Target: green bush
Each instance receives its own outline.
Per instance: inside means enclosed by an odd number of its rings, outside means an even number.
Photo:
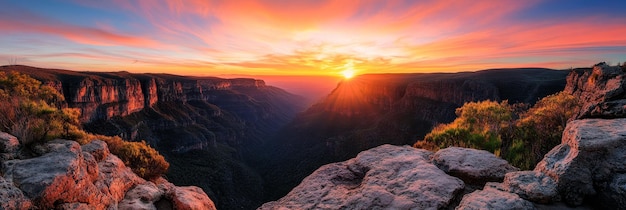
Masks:
[[[511,126],[513,111],[512,107],[505,101],[499,103],[494,101],[483,101],[481,102],[470,102],[466,103],[461,107],[456,110],[457,118],[452,123],[440,125],[436,127],[429,133],[425,136],[424,141],[433,143],[439,148],[444,148],[452,146],[465,147],[469,148],[482,149],[498,154],[500,151],[501,141],[499,134],[503,127]]]
[[[548,151],[560,143],[563,131],[568,121],[573,118],[580,108],[578,101],[575,97],[564,92],[560,92],[543,98],[528,110],[521,110],[521,114],[517,114],[524,106],[519,104],[509,105],[507,101],[500,102],[488,101],[467,103],[457,110],[457,118],[452,123],[439,125],[426,135],[423,141],[418,141],[413,147],[434,150],[451,146],[455,146],[487,150],[507,160],[513,165],[522,169],[532,169]]]

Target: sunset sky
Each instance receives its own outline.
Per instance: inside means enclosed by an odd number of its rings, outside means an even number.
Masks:
[[[626,1],[554,0],[480,0],[434,1],[425,0],[383,1],[268,0],[258,1],[227,0],[14,0],[0,0],[0,65],[19,64],[50,68],[98,71],[162,72],[189,75],[339,75],[346,70],[354,70],[357,74],[372,73],[443,72],[463,71],[505,67],[544,67],[561,69],[592,65],[603,60],[615,64],[626,60]]]

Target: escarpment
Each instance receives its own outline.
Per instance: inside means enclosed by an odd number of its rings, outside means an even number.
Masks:
[[[126,72],[112,72],[108,73],[92,72],[78,72],[63,70],[44,69],[25,66],[3,66],[1,70],[10,71],[17,71],[29,75],[54,87],[62,93],[68,106],[72,108],[80,108],[82,115],[81,120],[85,123],[101,120],[106,120],[118,116],[125,116],[151,107],[156,103],[160,101],[166,102],[173,101],[185,103],[196,100],[210,101],[216,97],[210,93],[214,90],[236,90],[246,88],[266,88],[265,84],[262,80],[248,79],[225,79],[214,77],[187,77],[163,74],[133,74]]]

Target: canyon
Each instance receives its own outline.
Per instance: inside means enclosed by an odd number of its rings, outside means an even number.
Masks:
[[[264,204],[259,209],[473,209],[626,209],[626,167],[626,119],[622,117],[626,108],[626,69],[599,63],[592,68],[571,70],[567,78],[567,84],[564,91],[581,98],[582,108],[567,125],[563,133],[561,143],[548,152],[532,171],[520,171],[503,160],[486,151],[455,147],[450,147],[434,152],[416,148],[395,146],[386,144],[361,152],[357,156],[346,161],[327,164],[316,170],[282,198]]]
[[[402,145],[411,145],[420,139],[436,125],[440,123],[449,123],[456,118],[455,110],[467,102],[489,100],[499,101],[507,100],[511,103],[521,103],[532,104],[541,98],[563,90],[566,85],[566,78],[570,71],[534,68],[524,69],[496,69],[471,72],[450,73],[361,75],[350,80],[343,81],[323,100],[301,113],[280,131],[272,147],[276,151],[270,162],[274,163],[273,170],[265,174],[270,199],[274,200],[288,192],[305,177],[324,164],[346,160],[352,158],[362,151],[385,144]],[[280,174],[289,174],[292,176],[272,179]]]
[[[435,124],[453,121],[456,108],[469,101],[498,100],[533,104],[539,98],[563,90],[568,72],[546,69],[499,69],[447,74],[402,74],[364,75],[341,81],[327,97],[305,110],[307,100],[278,88],[265,85],[261,79],[224,79],[212,77],[194,77],[163,74],[134,74],[126,72],[80,72],[20,66],[2,66],[1,71],[18,71],[42,81],[63,93],[67,107],[78,108],[83,112],[82,118],[83,128],[92,133],[119,136],[131,141],[144,140],[163,154],[171,165],[166,178],[174,184],[199,186],[220,209],[247,209],[256,208],[266,201],[278,199],[294,188],[305,177],[324,164],[346,160],[365,150],[385,144],[402,145],[411,144],[428,132]]]
[[[263,80],[247,79],[225,79],[213,77],[191,77],[163,74],[134,74],[126,72],[81,72],[53,69],[47,69],[25,66],[2,66],[0,71],[15,71],[28,75],[53,87],[65,96],[64,106],[80,109],[83,128],[90,133],[118,136],[130,141],[145,141],[161,153],[171,165],[166,179],[178,185],[193,185],[201,187],[213,200],[218,208],[233,209],[249,209],[258,206],[263,200],[263,181],[254,166],[263,152],[259,150],[268,138],[291,119],[299,111],[304,109],[304,99],[278,88],[265,85]]]

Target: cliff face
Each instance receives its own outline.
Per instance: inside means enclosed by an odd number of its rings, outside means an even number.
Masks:
[[[63,94],[69,107],[81,109],[83,124],[100,120],[106,120],[114,117],[125,116],[153,106],[160,101],[166,102],[173,101],[184,103],[195,100],[209,100],[217,98],[210,92],[216,90],[236,90],[244,88],[266,88],[265,84],[262,80],[248,79],[224,79],[212,77],[185,77],[162,74],[133,74],[126,72],[103,73],[95,72],[78,72],[59,70],[43,69],[25,66],[3,66],[0,70],[16,71],[27,74],[52,86]]]
[[[626,105],[626,76],[624,72],[620,67],[614,66],[609,66],[603,63],[601,63],[589,69],[575,69],[567,76],[567,85],[564,91],[573,95],[578,98],[583,102],[581,111],[574,117],[578,119],[585,118],[621,118],[626,117],[626,113],[624,108]]]

